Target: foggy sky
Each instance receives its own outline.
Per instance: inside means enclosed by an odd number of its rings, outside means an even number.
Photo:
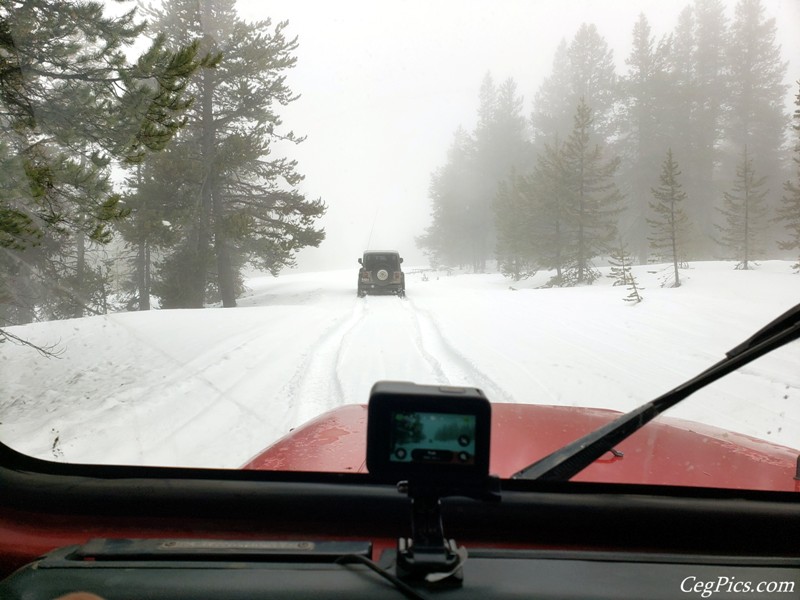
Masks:
[[[427,262],[413,241],[430,223],[429,183],[432,171],[444,164],[454,131],[460,126],[471,132],[475,125],[480,81],[489,70],[496,83],[513,76],[524,99],[524,115],[529,116],[535,94],[544,77],[550,74],[554,51],[561,38],[569,43],[582,22],[594,23],[614,51],[618,75],[625,72],[624,62],[630,50],[633,27],[640,11],[646,15],[656,38],[670,32],[687,1],[641,0],[555,0],[551,1],[401,0],[388,2],[361,0],[239,0],[237,5],[242,18],[289,20],[288,35],[299,37],[298,63],[286,80],[300,99],[279,111],[286,129],[308,137],[301,145],[275,149],[274,155],[283,152],[299,161],[298,171],[307,176],[300,189],[311,197],[322,197],[330,208],[322,223],[328,236],[319,249],[307,249],[299,255],[298,270],[353,268],[364,249],[398,249],[410,266]],[[800,3],[796,0],[764,0],[768,15],[776,17],[784,58],[791,61],[787,78],[792,98],[797,92],[796,80],[800,77]],[[735,2],[726,2],[729,19],[733,17]]]

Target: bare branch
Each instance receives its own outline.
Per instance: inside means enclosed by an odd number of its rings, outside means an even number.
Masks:
[[[0,328],[0,344],[9,341],[16,344],[26,346],[32,348],[45,358],[60,358],[64,351],[64,348],[58,348],[58,343],[46,346],[39,346],[31,342],[13,334],[4,329]]]

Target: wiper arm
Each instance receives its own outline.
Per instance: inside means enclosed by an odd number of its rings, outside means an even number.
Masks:
[[[680,402],[698,390],[744,365],[800,337],[800,303],[771,322],[741,344],[726,353],[726,358],[684,383],[663,395],[621,416],[607,424],[552,453],[514,474],[513,479],[534,479],[556,481],[566,481],[583,470],[604,454],[666,410]]]

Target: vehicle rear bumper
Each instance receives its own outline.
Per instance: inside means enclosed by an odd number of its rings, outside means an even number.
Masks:
[[[362,283],[358,285],[362,291],[368,294],[398,294],[402,289],[402,284],[392,284],[380,285],[372,283]]]

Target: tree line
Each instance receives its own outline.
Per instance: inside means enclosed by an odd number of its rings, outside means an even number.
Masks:
[[[551,73],[538,88],[529,115],[511,77],[498,86],[487,73],[479,91],[477,124],[473,132],[457,129],[445,164],[431,177],[432,223],[417,241],[435,263],[484,270],[487,260],[496,259],[501,272],[517,280],[542,269],[554,271],[550,285],[589,283],[598,276],[593,260],[611,255],[620,242],[632,249],[632,262],[667,261],[674,263],[673,285],[680,285],[678,265],[690,259],[734,258],[740,268],[751,268],[753,260],[770,255],[797,256],[800,243],[797,191],[800,173],[787,183],[791,153],[799,154],[785,106],[788,88],[784,83],[788,63],[781,56],[775,20],[768,16],[760,0],[739,0],[730,20],[721,0],[695,0],[681,12],[674,30],[656,41],[645,14],[640,14],[632,30],[632,45],[624,73],[617,74],[611,49],[593,24],[582,24],[569,44],[565,39],[556,49]]]
[[[286,74],[294,65],[298,40],[287,35],[287,23],[247,22],[237,16],[234,0],[167,0],[148,8],[126,0],[130,8],[116,16],[107,14],[102,3],[67,0],[1,0],[0,5],[0,209],[0,326],[106,312],[114,299],[132,309],[147,310],[154,295],[164,307],[201,307],[210,301],[233,307],[242,289],[241,271],[248,263],[275,273],[291,263],[298,248],[319,245],[325,234],[315,223],[326,209],[321,199],[308,199],[296,189],[303,177],[292,159],[273,155],[275,142],[300,143],[304,138],[284,129],[279,110],[298,98],[286,84]],[[131,59],[132,47],[143,39],[151,41],[148,49]],[[112,297],[114,278],[123,280],[125,293]]]

